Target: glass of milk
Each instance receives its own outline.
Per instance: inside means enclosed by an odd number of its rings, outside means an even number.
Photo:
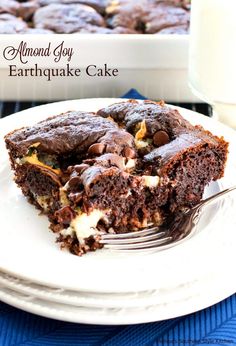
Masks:
[[[214,114],[220,121],[236,129],[236,0],[192,0],[191,15],[190,45],[189,64],[189,76],[190,86],[195,94],[201,99],[213,106]]]

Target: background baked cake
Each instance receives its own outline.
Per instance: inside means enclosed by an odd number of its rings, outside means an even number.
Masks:
[[[183,208],[190,207],[201,201],[205,186],[211,181],[219,179],[223,176],[227,155],[228,145],[223,138],[219,138],[206,131],[200,126],[193,126],[179,114],[178,110],[166,106],[164,102],[159,102],[130,100],[111,105],[95,113],[81,112],[70,112],[47,119],[31,127],[26,127],[9,133],[5,139],[16,181],[29,201],[49,217],[51,228],[58,236],[58,241],[73,253],[80,255],[90,250],[94,250],[101,246],[97,240],[100,233],[120,233],[140,230],[150,225],[161,225],[173,215]]]
[[[0,0],[0,34],[44,34],[55,33],[59,34],[84,33],[119,34],[187,34],[189,29],[190,13],[190,1],[186,0],[84,0],[30,0],[26,1],[14,0]]]

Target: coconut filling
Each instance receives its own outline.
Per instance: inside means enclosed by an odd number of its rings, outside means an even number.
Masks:
[[[143,185],[146,187],[151,188],[155,188],[159,185],[160,181],[160,177],[158,176],[144,176],[146,175],[142,176],[143,181]]]
[[[137,149],[141,149],[147,147],[151,144],[152,140],[148,138],[144,139],[146,135],[147,132],[146,123],[144,119],[143,121],[137,124],[136,127],[135,132],[136,130],[135,139],[135,144]]]
[[[44,212],[48,212],[52,204],[52,202],[50,196],[45,195],[45,196],[35,194],[34,192],[33,194],[34,198],[39,205],[44,211]]]
[[[106,210],[102,210],[94,209],[90,214],[84,213],[78,214],[71,222],[69,227],[65,229],[63,229],[60,233],[64,236],[72,236],[72,238],[75,234],[80,244],[82,245],[85,243],[85,239],[90,237],[91,236],[96,235],[100,233],[97,228],[97,225],[100,220],[105,218],[108,216],[106,216],[108,211]]]
[[[70,203],[70,202],[67,196],[66,190],[65,187],[66,186],[62,187],[59,190],[59,195],[61,206],[63,206],[63,207],[71,204]]]
[[[124,163],[125,169],[125,170],[129,171],[134,169],[136,165],[136,161],[138,160],[135,159],[128,159],[126,163]],[[125,162],[125,159],[124,160]]]
[[[37,148],[40,144],[41,143],[35,143],[28,148],[28,151],[26,155],[20,159],[18,159],[17,158],[16,163],[20,165],[27,163],[34,165],[41,166],[47,169],[52,171],[56,174],[59,175],[61,172],[62,171],[58,168],[54,168],[53,165],[50,165],[47,163],[51,161],[51,158],[50,160],[51,155],[46,155],[43,161],[38,157]]]

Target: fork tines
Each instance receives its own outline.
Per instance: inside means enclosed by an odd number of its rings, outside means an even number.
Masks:
[[[168,231],[162,231],[157,227],[153,227],[151,228],[145,229],[141,231],[132,232],[120,234],[109,234],[101,235],[100,243],[104,245],[104,248],[108,248],[114,250],[126,250],[149,249],[154,248],[168,244],[172,239]]]

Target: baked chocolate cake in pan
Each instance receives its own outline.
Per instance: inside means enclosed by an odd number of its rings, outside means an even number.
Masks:
[[[83,34],[88,33],[103,34],[187,34],[189,30],[190,12],[190,0],[0,0],[0,34],[73,34]]]
[[[183,208],[193,206],[201,200],[205,187],[210,181],[220,179],[223,175],[227,156],[228,144],[223,139],[215,136],[200,126],[194,126],[184,119],[177,110],[166,106],[164,102],[158,102],[129,100],[109,106],[95,113],[81,112],[70,112],[49,118],[31,127],[26,127],[9,133],[5,138],[16,182],[28,200],[49,217],[51,228],[58,236],[58,241],[73,253],[79,255],[100,247],[98,239],[100,233],[120,233],[140,230],[151,224],[160,225]]]

